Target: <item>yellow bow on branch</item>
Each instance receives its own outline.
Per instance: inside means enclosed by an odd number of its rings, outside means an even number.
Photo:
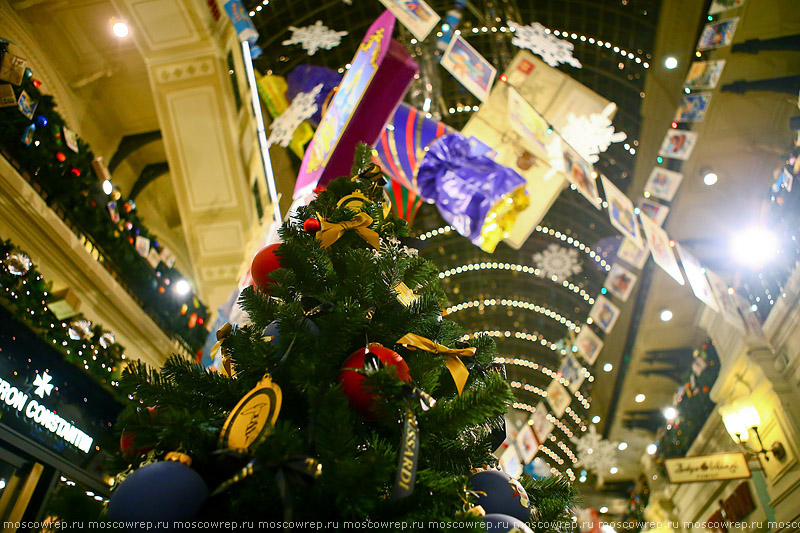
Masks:
[[[341,237],[346,231],[350,230],[354,231],[369,244],[379,250],[379,236],[377,232],[368,227],[374,220],[364,212],[359,212],[353,219],[346,221],[335,223],[330,222],[324,219],[317,213],[317,216],[320,221],[321,228],[316,235],[323,247],[329,247]]]
[[[469,374],[465,364],[461,361],[460,357],[474,356],[477,348],[473,347],[458,349],[444,346],[422,336],[411,333],[408,333],[396,342],[411,350],[420,349],[436,354],[444,356],[447,367],[456,385],[458,393],[460,396],[467,381]]]

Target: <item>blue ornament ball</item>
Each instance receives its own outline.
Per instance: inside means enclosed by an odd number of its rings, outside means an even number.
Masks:
[[[280,320],[274,320],[266,326],[262,333],[262,337],[266,337],[271,338],[270,342],[280,342],[281,335],[280,328]],[[307,318],[304,318],[302,322],[308,332],[313,335],[317,335],[320,331],[314,322]]]
[[[485,470],[475,473],[469,480],[470,489],[478,493],[477,504],[483,507],[487,514],[509,515],[526,523],[530,517],[529,499],[525,490],[519,482],[501,471],[495,470]]]
[[[38,115],[35,120],[36,126],[42,128],[48,125],[48,119],[43,115]]]
[[[174,461],[161,461],[146,465],[138,469],[126,478],[113,493],[108,505],[108,517],[113,521],[154,521],[184,521],[194,519],[208,495],[208,487],[200,475],[189,467]]]
[[[514,532],[525,533],[532,533],[532,530],[523,522],[512,516],[501,514],[488,514],[482,517],[487,526],[487,530],[500,533]]]

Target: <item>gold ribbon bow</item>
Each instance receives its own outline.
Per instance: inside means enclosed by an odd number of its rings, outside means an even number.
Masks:
[[[422,336],[411,333],[408,333],[396,342],[411,350],[420,349],[436,354],[444,356],[446,365],[452,376],[460,396],[470,374],[466,366],[459,357],[474,356],[476,352],[476,348],[472,347],[459,349],[446,347]]]
[[[224,341],[232,332],[232,327],[230,323],[225,323],[216,333],[217,343],[215,343],[210,352],[210,358],[213,360],[217,352],[221,349],[223,355],[222,362],[223,368],[220,370],[229,377],[233,377],[235,371],[233,370],[230,355],[225,349],[222,349],[222,345]]]
[[[329,247],[341,237],[347,230],[353,230],[370,245],[377,249],[380,249],[378,233],[368,227],[374,220],[364,212],[359,212],[353,219],[337,223],[330,222],[321,217],[318,212],[317,216],[320,221],[321,228],[316,235],[323,247]]]

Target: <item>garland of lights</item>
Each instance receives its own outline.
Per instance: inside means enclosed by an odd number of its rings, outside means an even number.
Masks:
[[[539,313],[561,324],[566,325],[569,329],[578,333],[581,328],[572,321],[550,309],[533,303],[516,300],[503,299],[499,300],[493,299],[475,300],[461,303],[447,307],[444,311],[443,315],[453,314],[459,311],[473,307],[488,306],[490,307],[498,305],[509,307],[521,308]]]
[[[0,241],[0,296],[0,303],[15,315],[15,318],[27,326],[44,341],[50,341],[55,349],[63,354],[65,360],[74,365],[80,367],[99,383],[117,387],[122,361],[126,359],[123,347],[115,342],[113,335],[96,323],[93,327],[82,315],[78,314],[66,321],[59,320],[48,306],[49,285],[25,254],[19,251],[8,241]],[[19,258],[24,258],[23,264],[24,268],[19,268]]]

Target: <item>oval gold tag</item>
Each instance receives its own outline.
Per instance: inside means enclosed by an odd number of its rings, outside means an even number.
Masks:
[[[223,426],[220,436],[220,445],[235,450],[248,450],[255,443],[268,433],[269,427],[275,424],[281,408],[282,395],[280,387],[272,381],[269,377],[265,376],[261,381],[238,402],[231,412]]]

